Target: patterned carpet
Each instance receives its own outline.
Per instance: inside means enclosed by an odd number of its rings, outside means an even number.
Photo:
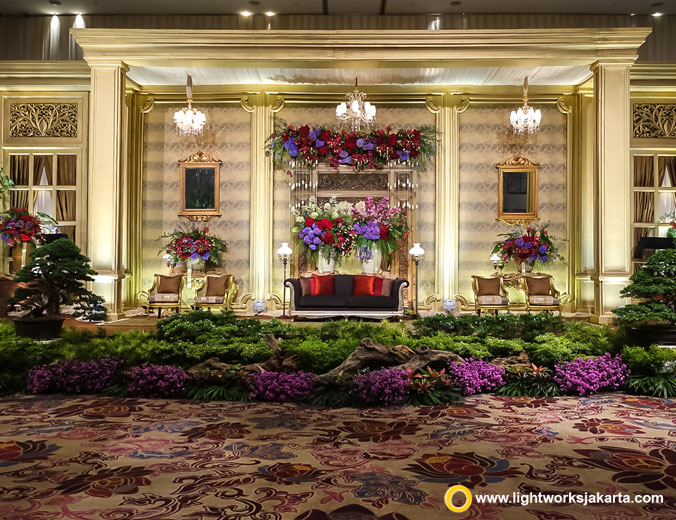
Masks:
[[[90,519],[124,520],[187,519],[272,520],[395,520],[472,519],[607,520],[676,519],[676,402],[615,394],[586,398],[526,399],[479,396],[452,407],[319,410],[296,405],[249,403],[202,403],[183,401],[50,396],[0,399],[0,516],[3,520]],[[571,505],[487,505],[476,500],[464,514],[447,511],[443,498],[446,489],[460,482],[476,493],[582,492],[664,494],[663,505],[625,504],[595,506]]]

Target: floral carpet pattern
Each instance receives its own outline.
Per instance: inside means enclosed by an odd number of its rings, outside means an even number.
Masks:
[[[123,520],[187,519],[194,520],[401,520],[468,519],[609,520],[676,519],[676,401],[611,394],[585,398],[513,398],[484,395],[453,406],[349,409],[318,409],[294,404],[234,403],[134,399],[91,396],[28,396],[0,399],[0,517],[4,520],[92,519]],[[664,495],[663,504],[565,505],[548,504],[512,505],[480,504],[475,495],[489,493],[540,493],[619,493]],[[475,496],[472,506],[462,514],[448,511],[442,497],[452,484],[464,484]]]

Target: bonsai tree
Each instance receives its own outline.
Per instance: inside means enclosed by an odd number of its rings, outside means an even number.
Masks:
[[[676,324],[676,249],[666,249],[657,252],[648,259],[647,263],[630,278],[631,283],[620,292],[621,296],[643,299],[640,303],[623,306],[613,310],[617,317],[616,322],[623,324],[632,324],[636,325],[659,322],[667,324],[672,327]]]
[[[78,246],[68,239],[63,238],[39,247],[31,253],[31,260],[16,274],[14,281],[27,283],[27,287],[17,289],[11,302],[29,310],[28,315],[35,318],[43,316],[54,316],[60,314],[60,306],[75,303],[83,315],[97,319],[105,319],[105,309],[102,298],[86,289],[85,282],[94,281],[93,275],[98,273],[90,267],[90,259],[82,254]]]

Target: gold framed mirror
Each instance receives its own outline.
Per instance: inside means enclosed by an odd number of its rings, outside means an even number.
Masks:
[[[207,221],[215,217],[220,217],[220,171],[221,161],[201,151],[199,151],[179,161],[181,167],[180,190],[180,216],[192,221]]]
[[[511,224],[526,224],[538,219],[538,178],[539,164],[518,154],[495,166],[499,170],[498,187],[498,214],[497,219]]]

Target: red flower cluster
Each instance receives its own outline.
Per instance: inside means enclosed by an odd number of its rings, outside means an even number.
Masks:
[[[434,130],[426,127],[422,131],[418,129],[407,129],[393,132],[391,127],[365,132],[348,132],[344,130],[334,132],[322,127],[313,129],[306,125],[300,127],[288,126],[280,132],[273,133],[268,140],[268,155],[273,155],[276,169],[283,169],[285,164],[296,161],[314,168],[321,161],[326,161],[335,169],[342,165],[350,165],[356,172],[365,169],[381,169],[391,161],[405,162],[418,157],[423,153],[430,156],[434,151]]]
[[[1,240],[11,246],[20,245],[26,242],[42,242],[45,238],[42,228],[40,219],[29,214],[25,208],[18,208],[12,207],[9,211],[5,213],[0,221],[0,226]]]
[[[518,227],[515,230],[508,234],[506,239],[496,244],[492,252],[500,254],[505,262],[513,260],[518,264],[524,261],[545,263],[557,259],[562,259],[550,236],[545,226],[538,228],[533,226],[529,226],[524,230]]]

